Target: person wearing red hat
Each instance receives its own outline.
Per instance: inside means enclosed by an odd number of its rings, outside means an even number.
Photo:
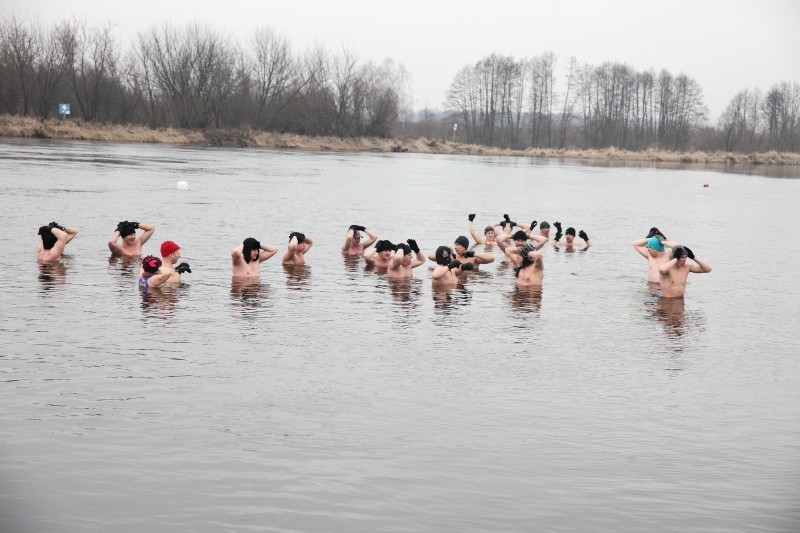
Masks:
[[[182,273],[191,273],[191,268],[187,263],[183,262],[175,266],[175,264],[181,257],[180,251],[181,247],[173,241],[163,241],[160,247],[160,251],[162,256],[162,267],[158,270],[162,273],[170,273],[169,279],[164,284],[170,286],[176,286],[180,284]]]

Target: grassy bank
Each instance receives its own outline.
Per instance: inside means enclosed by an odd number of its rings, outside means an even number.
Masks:
[[[595,150],[557,149],[539,149],[513,150],[450,142],[445,140],[410,139],[346,138],[293,135],[249,130],[188,130],[173,128],[152,129],[140,126],[89,123],[76,119],[55,119],[43,120],[27,117],[0,115],[0,137],[46,138],[64,140],[86,140],[115,142],[270,148],[315,151],[328,151],[403,152],[433,154],[452,154],[598,160],[625,162],[694,164],[769,165],[800,165],[800,154],[780,152],[750,153],[710,152],[675,152],[650,149],[636,152],[610,148]]]

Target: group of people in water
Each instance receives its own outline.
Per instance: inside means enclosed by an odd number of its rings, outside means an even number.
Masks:
[[[475,214],[468,214],[468,229],[474,244],[464,235],[457,237],[452,246],[440,246],[425,257],[414,238],[398,243],[379,239],[374,231],[362,225],[352,225],[347,229],[341,249],[343,255],[350,258],[363,258],[367,266],[391,279],[407,279],[413,277],[413,270],[429,261],[435,264],[431,272],[432,286],[445,287],[458,285],[470,271],[479,270],[482,265],[494,262],[496,247],[514,268],[516,286],[521,287],[541,287],[544,276],[544,257],[541,249],[547,245],[569,252],[588,250],[593,245],[586,232],[569,227],[563,232],[561,222],[554,222],[555,234],[551,239],[549,222],[518,224],[506,214],[502,220],[490,222],[480,234],[474,226]],[[648,260],[648,281],[667,298],[683,298],[689,273],[708,273],[712,267],[695,256],[692,250],[666,238],[658,228],[652,227],[645,238],[635,241],[632,246]],[[160,257],[148,255],[142,259],[138,285],[142,291],[163,286],[178,286],[182,275],[191,272],[189,264],[181,261],[181,247],[168,239],[160,244]],[[257,279],[260,275],[260,265],[278,253],[278,247],[248,237],[231,250],[232,275],[236,279]],[[151,238],[157,228],[152,224],[127,221],[120,221],[108,239],[108,247],[114,257],[141,257],[143,245]],[[52,222],[39,228],[38,262],[47,264],[60,261],[65,248],[78,234],[78,229]],[[285,266],[305,265],[305,256],[314,244],[313,238],[299,232],[292,232],[281,260]]]

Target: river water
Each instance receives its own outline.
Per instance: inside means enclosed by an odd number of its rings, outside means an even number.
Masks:
[[[10,140],[0,142],[1,308],[0,341],[0,531],[438,531],[451,530],[646,531],[797,531],[800,526],[800,287],[797,282],[800,180],[699,170],[600,167],[520,158],[325,153]],[[394,284],[339,254],[347,226],[362,223],[393,242],[414,237],[426,253],[466,233],[470,211],[479,227],[507,212],[517,221],[556,220],[586,231],[595,245],[586,254],[545,250],[545,282],[540,294],[515,291],[512,270],[499,259],[450,292],[432,291],[428,265],[416,269],[412,283]],[[176,240],[192,270],[178,290],[142,297],[136,289],[137,264],[109,260],[105,240],[122,219],[154,223],[158,230],[144,252],[155,253],[161,240]],[[646,262],[629,245],[654,225],[690,247],[715,270],[690,277],[685,305],[662,301],[646,286]],[[290,231],[302,231],[315,239],[305,270],[286,271],[277,256],[263,264],[260,284],[244,287],[231,283],[230,250],[249,235],[284,248]],[[35,262],[36,229],[52,220],[81,229],[61,267],[40,269]],[[177,180],[188,180],[190,191],[175,190]]]

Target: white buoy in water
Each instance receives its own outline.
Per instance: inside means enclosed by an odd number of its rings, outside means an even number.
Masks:
[[[181,180],[176,183],[176,186],[177,190],[189,190],[189,185],[187,181]]]

